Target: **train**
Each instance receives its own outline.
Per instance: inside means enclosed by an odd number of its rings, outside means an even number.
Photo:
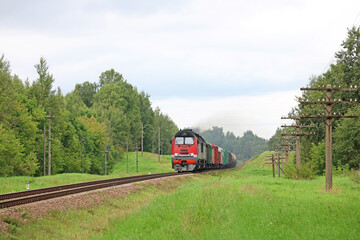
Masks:
[[[209,169],[218,169],[235,167],[237,159],[235,154],[224,149],[214,144],[209,143],[205,141],[205,139],[191,129],[180,129],[174,136],[170,141],[171,145],[171,154],[172,168],[176,171],[180,172],[191,171],[197,171]]]

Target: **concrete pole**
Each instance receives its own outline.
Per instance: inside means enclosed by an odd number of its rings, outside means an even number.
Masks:
[[[48,143],[49,147],[48,154],[48,173],[49,177],[51,174],[51,110],[49,107],[49,132]]]
[[[46,173],[46,124],[44,121],[44,132],[43,130],[44,136],[44,144],[43,159],[43,174],[45,177]]]
[[[138,146],[136,141],[136,170],[138,174]]]
[[[152,151],[150,152],[154,153],[154,141],[155,131],[154,129],[152,136]]]
[[[142,129],[141,133],[142,133],[141,148],[141,156],[143,156],[143,146],[144,132],[144,127],[143,123],[141,123],[141,127]]]
[[[82,173],[84,173],[84,164],[83,149],[83,137],[81,134],[81,150],[82,164],[81,163],[82,169]]]
[[[302,168],[301,167],[300,149],[300,121],[298,118],[296,121],[296,127],[297,125],[296,130],[296,164],[298,169]]]
[[[160,126],[158,129],[158,160],[160,163]]]
[[[104,158],[104,175],[107,175],[107,149],[106,134],[106,129],[105,131],[105,145],[104,149],[105,147],[104,151],[105,149],[104,153],[105,151]]]
[[[127,153],[127,174],[129,171],[129,167],[128,154],[128,139],[126,143],[127,147],[127,151],[126,149]]]
[[[327,85],[326,96],[326,102],[329,102],[326,106],[326,117],[327,115],[326,122],[326,137],[325,135],[326,141],[326,172],[325,170],[326,178],[326,191],[329,191],[332,187],[332,119],[330,118],[332,109],[331,102],[332,93],[331,89],[331,85]]]

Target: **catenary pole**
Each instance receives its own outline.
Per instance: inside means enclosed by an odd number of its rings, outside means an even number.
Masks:
[[[48,115],[49,121],[49,129],[48,144],[49,148],[48,153],[48,174],[50,177],[51,173],[51,117],[52,119],[51,114],[51,110],[49,107],[49,117]]]
[[[44,122],[44,132],[43,130],[44,138],[44,144],[43,159],[43,173],[44,177],[46,174],[46,122]]]

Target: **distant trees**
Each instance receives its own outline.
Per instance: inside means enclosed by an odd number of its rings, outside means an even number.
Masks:
[[[42,175],[44,158],[43,154],[44,146],[44,124],[48,138],[48,121],[46,117],[51,109],[52,121],[51,136],[52,174],[70,172],[82,172],[100,174],[104,173],[105,130],[107,137],[107,151],[109,152],[108,167],[110,171],[115,162],[121,160],[124,146],[127,140],[133,147],[137,142],[140,147],[142,125],[144,129],[144,151],[151,151],[158,143],[158,139],[154,138],[160,125],[162,133],[160,145],[165,149],[161,152],[169,155],[168,142],[177,130],[176,124],[167,116],[161,113],[159,109],[153,110],[149,99],[149,95],[143,92],[138,93],[137,89],[127,82],[122,75],[111,69],[100,74],[98,83],[85,82],[76,85],[74,90],[64,97],[59,89],[53,90],[54,78],[45,59],[41,57],[39,63],[34,66],[39,76],[34,82],[22,81],[15,75],[11,74],[9,62],[2,56],[0,62],[0,176],[31,175]]]
[[[223,130],[224,129],[216,126],[211,129],[204,131],[200,133],[203,138],[207,141],[211,143],[215,144],[227,150],[232,152],[237,155],[239,159],[245,161],[258,154],[262,153],[268,149],[267,141],[257,136],[251,131],[246,131],[242,137],[236,137],[232,132],[228,132],[224,134]]]

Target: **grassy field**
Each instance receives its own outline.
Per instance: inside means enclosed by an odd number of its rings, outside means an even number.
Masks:
[[[283,178],[273,178],[271,168],[264,164],[264,157],[269,153],[265,153],[246,163],[244,167],[220,172],[210,172],[192,177],[169,181],[161,185],[144,185],[143,190],[130,194],[126,198],[109,200],[100,206],[92,209],[72,210],[65,212],[55,212],[50,216],[41,220],[31,221],[20,227],[14,234],[17,239],[66,239],[70,238],[83,239],[360,239],[360,185],[352,181],[347,176],[334,176],[334,189],[330,192],[324,192],[325,177],[319,177],[312,180],[292,180]]]
[[[171,168],[171,156],[161,156],[160,163],[158,160],[158,155],[144,152],[143,157],[139,151],[138,158],[139,173],[136,173],[136,152],[129,152],[129,172],[127,173],[127,167],[126,157],[115,165],[111,173],[107,176],[96,175],[75,173],[61,174],[51,176],[37,177],[10,177],[0,178],[0,194],[3,193],[26,190],[26,185],[29,184],[30,189],[34,189],[67,184],[111,178],[121,177],[140,174],[156,173],[169,172],[173,171]]]
[[[138,152],[138,168],[139,174],[160,173],[164,172],[168,172],[175,171],[171,167],[171,155],[160,155],[160,162],[158,159],[158,155],[156,154],[144,152],[142,157],[140,152]],[[129,174],[127,174],[127,169],[126,152],[123,160],[117,163],[114,167],[111,174],[113,176],[119,176],[132,175],[136,174],[136,152],[129,152]]]
[[[310,181],[298,181],[281,178],[272,178],[272,173],[270,168],[264,164],[265,153],[245,166],[242,171],[237,170],[231,170],[224,173],[209,173],[207,178],[181,186],[173,193],[157,199],[148,206],[140,211],[135,212],[129,217],[115,221],[107,227],[102,235],[92,239],[233,239],[360,239],[360,185],[353,182],[347,177],[334,177],[334,190],[330,192],[324,192],[325,179],[321,177]]]

